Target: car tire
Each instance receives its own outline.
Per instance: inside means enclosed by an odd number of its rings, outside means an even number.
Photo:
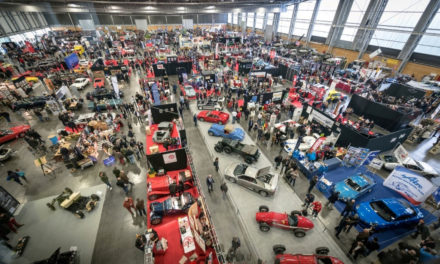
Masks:
[[[294,230],[294,235],[299,238],[301,238],[305,236],[306,234],[304,230],[298,229],[296,230]]]
[[[232,177],[227,177],[228,180],[233,183],[236,183],[236,179]]]
[[[77,211],[73,214],[80,219],[83,219],[85,215],[84,214],[83,212],[78,210],[79,211]]]
[[[244,161],[248,164],[252,164],[254,160],[252,157],[245,157]]]
[[[259,191],[259,194],[264,197],[267,197],[268,195],[269,194],[265,191],[261,191],[263,190]]]
[[[161,223],[162,222],[162,218],[160,217],[153,217],[152,219],[151,217],[150,223],[153,225],[157,225]]]
[[[259,212],[269,212],[269,207],[265,205],[261,205],[260,207],[259,205]]]
[[[153,195],[149,195],[148,198],[150,201],[153,201],[159,198],[159,195],[155,194],[151,194]]]
[[[214,148],[216,152],[217,152],[221,153],[223,150],[221,147],[216,145]]]
[[[284,245],[278,244],[273,246],[273,251],[275,255],[283,254],[285,252],[286,248]]]
[[[100,197],[98,195],[94,194],[93,194],[89,197],[91,197],[91,199],[95,201],[99,201],[100,199]]]
[[[74,192],[69,188],[67,187],[66,186],[65,191],[71,194]]]
[[[259,227],[260,231],[265,232],[266,232],[270,231],[270,227],[267,223],[261,222],[260,224],[259,222]]]
[[[213,136],[214,136],[214,133],[210,131],[208,131],[208,135]]]
[[[54,211],[57,209],[51,204],[49,203],[46,204],[48,207],[49,208]]]
[[[228,154],[232,153],[232,149],[228,146],[227,146],[223,148],[224,152]]]
[[[199,118],[200,121],[204,122],[205,121],[204,118]]]
[[[327,247],[319,247],[315,249],[315,253],[319,255],[328,255],[330,251]]]

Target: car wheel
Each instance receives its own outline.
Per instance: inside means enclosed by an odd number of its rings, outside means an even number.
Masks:
[[[216,145],[214,148],[216,152],[217,152],[221,153],[223,150],[220,146]]]
[[[159,198],[159,195],[155,194],[151,194],[153,195],[149,195],[148,198],[151,202],[152,201],[155,200]]]
[[[205,121],[204,118],[199,118],[200,121],[204,122]]]
[[[52,204],[48,203],[46,204],[51,210],[55,211],[56,209]]]
[[[319,247],[315,249],[315,253],[319,255],[328,255],[328,254],[330,250],[326,247]]]
[[[208,135],[213,136],[214,136],[214,133],[210,131],[209,130]]]
[[[73,214],[80,219],[84,218],[84,216],[85,216],[83,212],[78,210],[79,211],[77,211]]]
[[[232,153],[232,149],[229,147],[228,146],[224,147],[224,149],[225,153],[229,154]]]
[[[252,159],[254,158],[249,157],[245,157],[244,161],[248,164],[252,164],[254,160]]]
[[[275,255],[283,254],[284,253],[286,249],[284,245],[276,244],[278,245],[274,245],[273,248],[273,250]]]
[[[65,191],[71,194],[74,192],[69,188],[67,187],[66,186]]]
[[[100,199],[100,197],[98,195],[94,194],[93,194],[89,197],[91,197],[91,199],[95,201],[99,201]]]
[[[263,222],[259,224],[259,229],[263,232],[268,232],[270,230],[270,226],[267,224]]]
[[[267,197],[268,195],[269,194],[265,191],[259,191],[259,194],[264,197]]]
[[[155,217],[151,219],[150,223],[153,225],[157,225],[161,223],[162,219],[159,217]]]
[[[269,212],[269,210],[268,206],[265,205],[261,205],[259,208],[259,212]]]
[[[298,230],[294,230],[294,235],[297,237],[301,238],[305,236],[306,234],[304,230],[300,230],[300,229]]]
[[[236,179],[232,177],[227,177],[228,180],[233,183],[236,183]]]

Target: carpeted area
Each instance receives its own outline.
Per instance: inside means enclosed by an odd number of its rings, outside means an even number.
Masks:
[[[82,196],[89,196],[92,194],[98,194],[101,198],[96,208],[90,212],[84,212],[85,216],[83,219],[79,219],[68,211],[63,209],[56,204],[56,210],[52,211],[45,204],[52,201],[55,196],[45,198],[26,203],[18,216],[16,216],[17,222],[25,225],[19,229],[17,234],[12,237],[9,243],[13,245],[23,236],[30,236],[30,239],[21,257],[15,259],[12,263],[20,264],[22,263],[27,264],[31,262],[48,258],[58,247],[61,247],[61,251],[67,251],[72,247],[77,247],[82,264],[92,263],[92,256],[101,216],[106,192],[106,186],[102,184],[95,186],[75,191],[80,191]]]
[[[167,151],[163,144],[157,143],[153,141],[153,137],[154,133],[157,129],[158,128],[158,124],[152,124],[150,127],[151,133],[150,135],[146,135],[146,154],[149,155],[151,154],[150,147],[156,145],[159,147],[159,152],[165,152]],[[175,125],[174,123],[173,128],[171,135],[172,138],[178,138],[179,136],[178,130],[176,124]],[[180,143],[179,141],[179,146],[171,146],[170,145],[169,150],[176,149],[180,149],[181,147]]]

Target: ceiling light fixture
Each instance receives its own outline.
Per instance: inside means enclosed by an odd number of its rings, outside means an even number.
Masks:
[[[70,3],[66,6],[71,7],[80,7],[80,5]]]
[[[215,9],[215,6],[209,6],[207,7],[205,8],[207,9]]]
[[[185,10],[185,8],[183,7],[177,7],[177,10]]]

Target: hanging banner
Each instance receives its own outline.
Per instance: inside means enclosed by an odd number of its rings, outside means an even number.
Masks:
[[[387,187],[399,193],[403,196],[414,205],[418,205],[425,201],[438,187],[433,184],[432,182],[420,175],[401,166],[397,166],[386,179],[383,184]]]
[[[326,137],[321,137],[317,139],[309,150],[312,152],[314,152],[318,150],[319,148],[323,143],[326,139]]]
[[[111,79],[112,85],[117,99],[121,98],[119,96],[119,90],[117,78],[116,76],[112,76]]]
[[[167,153],[163,154],[164,163],[167,164],[173,163],[177,162],[177,157],[175,153],[176,152],[171,152],[173,153]]]

